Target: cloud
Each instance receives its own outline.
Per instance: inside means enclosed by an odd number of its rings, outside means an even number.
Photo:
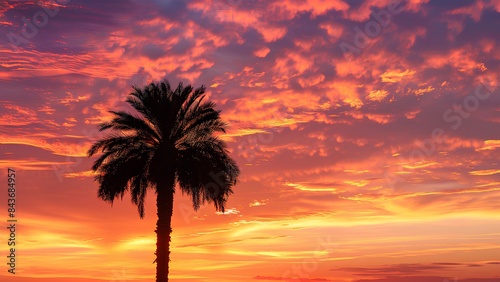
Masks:
[[[407,69],[405,70],[393,70],[385,72],[379,76],[382,80],[382,82],[387,82],[391,83],[398,82],[406,78],[406,77],[410,77],[414,75],[415,71]]]
[[[259,275],[254,277],[251,279],[262,280],[273,281],[277,280],[282,281],[294,281],[313,282],[331,281],[335,281],[325,278],[287,278],[268,276],[261,276]]]
[[[8,1],[0,6],[0,43],[2,92],[0,102],[0,166],[19,168],[24,235],[32,241],[23,256],[23,268],[33,277],[49,276],[54,280],[72,277],[114,279],[112,270],[131,264],[130,280],[151,280],[155,270],[149,266],[154,259],[155,196],[149,192],[147,202],[148,217],[141,222],[129,200],[115,202],[112,208],[96,199],[96,187],[90,169],[93,159],[86,158],[86,151],[103,133],[97,132],[98,124],[111,118],[110,110],[134,111],[124,101],[132,88],[163,79],[208,86],[206,98],[215,101],[229,130],[222,138],[242,171],[235,193],[230,197],[226,216],[217,215],[209,204],[193,212],[189,197],[175,193],[172,274],[179,279],[228,282],[249,279],[283,279],[278,275],[316,254],[323,254],[316,270],[308,275],[319,281],[352,280],[366,272],[365,280],[394,281],[450,281],[454,272],[463,274],[461,280],[479,275],[495,280],[497,262],[492,259],[497,250],[500,175],[495,167],[499,158],[498,118],[500,99],[496,94],[499,78],[498,1],[405,1],[401,13],[391,15],[390,23],[384,26],[375,18],[387,9],[387,2],[375,0],[357,1],[292,0],[282,1],[165,1],[111,0],[107,1],[70,1],[30,38],[23,37],[23,19],[56,7],[47,1]],[[356,32],[378,24],[381,31],[348,61],[339,46],[343,41],[355,45]],[[332,233],[339,244],[333,252],[315,251],[317,238]],[[57,249],[56,268],[42,263],[47,247]],[[474,111],[470,110],[478,85],[482,94],[492,93]],[[17,46],[8,38],[11,33],[27,40]],[[442,129],[442,138],[434,138],[435,129]],[[93,271],[83,273],[76,266],[86,266]],[[331,268],[346,270],[332,275]],[[197,264],[197,274],[190,271]]]

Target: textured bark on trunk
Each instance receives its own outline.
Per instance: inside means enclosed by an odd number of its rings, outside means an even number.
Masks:
[[[156,230],[157,236],[157,240],[156,259],[157,267],[156,282],[168,282],[170,249],[171,234],[172,230],[171,225],[171,220],[173,212],[174,184],[175,178],[173,174],[162,175],[157,184],[157,213],[158,217]]]

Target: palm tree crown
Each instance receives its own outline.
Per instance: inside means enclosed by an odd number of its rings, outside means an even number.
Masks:
[[[100,125],[100,131],[111,130],[111,134],[93,144],[88,152],[89,156],[102,152],[91,168],[97,173],[96,180],[99,184],[98,197],[105,201],[113,203],[116,198],[122,197],[129,190],[133,202],[138,208],[140,218],[144,217],[144,202],[148,188],[154,189],[157,195],[158,222],[157,227],[157,281],[168,281],[168,261],[173,195],[176,184],[182,192],[191,196],[195,211],[206,202],[212,202],[218,211],[224,211],[226,201],[236,183],[239,172],[238,166],[229,156],[224,142],[217,138],[217,133],[225,132],[226,124],[221,121],[220,112],[214,109],[215,103],[204,101],[205,86],[195,89],[189,85],[185,87],[180,82],[174,91],[166,80],[159,83],[151,83],[143,88],[133,87],[134,91],[128,96],[126,100],[140,115],[122,111],[111,111],[115,118]],[[160,265],[167,263],[165,274]],[[166,261],[162,253],[168,252]],[[169,242],[163,242],[166,235]]]

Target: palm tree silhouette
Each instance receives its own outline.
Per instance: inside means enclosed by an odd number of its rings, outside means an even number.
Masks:
[[[182,192],[191,196],[194,209],[198,210],[200,206],[206,202],[213,203],[217,211],[224,212],[225,205],[239,174],[239,169],[234,160],[229,157],[225,142],[217,138],[216,133],[225,132],[226,124],[220,120],[220,112],[214,109],[215,103],[204,101],[205,86],[193,90],[191,85],[184,87],[180,82],[174,91],[165,79],[159,83],[152,83],[142,88],[133,87],[134,90],[125,101],[141,114],[137,115],[122,111],[109,111],[115,115],[111,121],[101,124],[100,131],[111,129],[112,134],[95,142],[88,152],[89,157],[97,153],[102,152],[92,166],[92,170],[97,173],[96,180],[99,184],[98,198],[111,203],[118,197],[123,198],[124,192],[130,192],[132,201],[137,206],[140,217],[144,218],[144,203],[147,190],[151,187],[156,193],[157,213],[158,217],[156,229],[157,238],[156,261],[157,265],[156,282],[168,282],[171,233],[171,219],[173,211],[173,201],[176,183]]]

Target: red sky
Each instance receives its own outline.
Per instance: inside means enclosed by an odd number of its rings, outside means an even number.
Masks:
[[[110,118],[107,110],[130,110],[124,101],[134,85],[139,86],[166,78],[173,84],[206,85],[209,98],[215,101],[230,129],[223,137],[243,173],[227,206],[227,214],[217,214],[212,206],[205,206],[195,213],[188,198],[178,193],[175,199],[171,272],[172,281],[323,281],[358,282],[432,281],[500,282],[500,101],[498,87],[500,64],[500,0],[457,1],[425,0],[398,1],[254,0],[173,1],[169,0],[13,1],[0,2],[0,177],[5,180],[8,167],[17,169],[17,274],[9,275],[6,263],[1,267],[0,281],[39,282],[152,281],[155,274],[154,258],[156,214],[153,193],[147,197],[146,216],[142,221],[127,195],[112,206],[97,199],[97,187],[89,170],[93,160],[85,156],[90,144],[102,135],[96,131],[99,123]],[[0,232],[0,254],[7,255],[7,232]],[[3,214],[7,220],[6,189],[0,189]]]

